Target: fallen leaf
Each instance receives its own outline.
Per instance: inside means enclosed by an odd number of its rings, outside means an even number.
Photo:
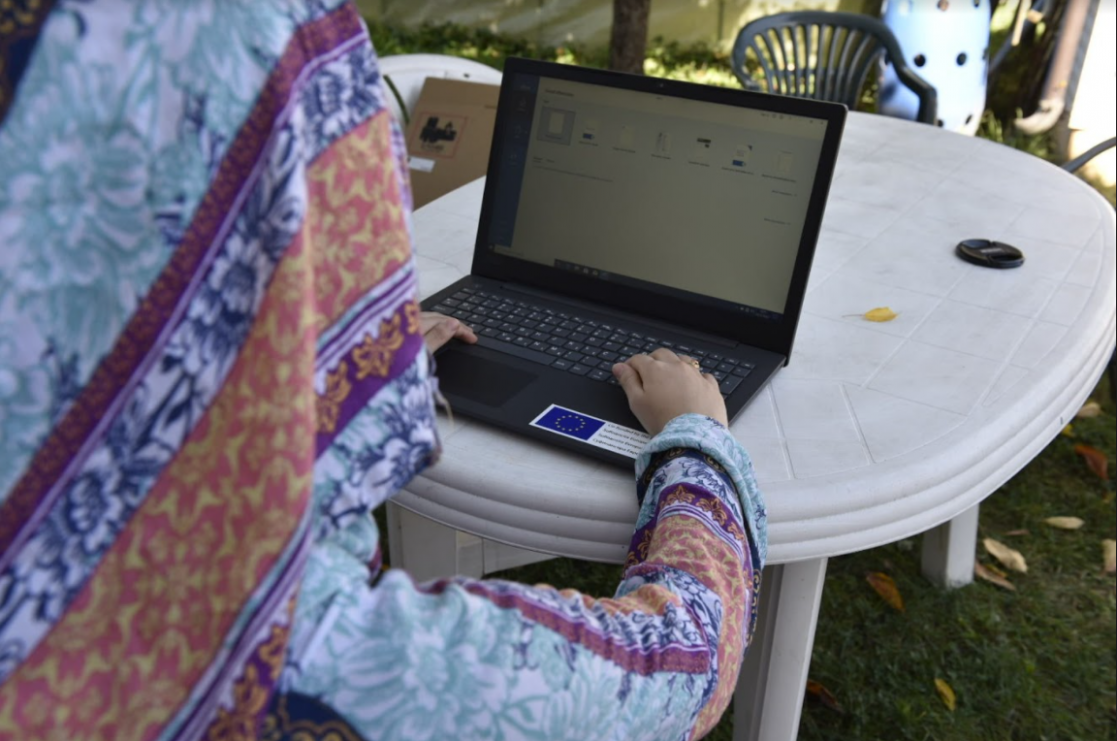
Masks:
[[[1026,529],[1019,529],[1006,532],[1005,535],[1010,537],[1030,535],[1030,530]]]
[[[1105,568],[1105,573],[1112,574],[1117,572],[1117,541],[1111,539],[1103,540],[1103,549]]]
[[[873,572],[866,575],[866,580],[884,601],[896,610],[903,612],[905,608],[903,600],[893,579],[886,574],[879,572]]]
[[[1084,405],[1076,415],[1077,419],[1094,419],[1100,417],[1102,412],[1101,405],[1095,401],[1090,401]]]
[[[1077,530],[1083,527],[1084,521],[1078,517],[1064,516],[1047,517],[1044,521],[1047,525],[1058,529],[1069,530]]]
[[[991,564],[983,567],[987,569],[987,570],[1003,578],[1007,578],[1008,574],[1001,569]]]
[[[985,538],[983,543],[987,551],[1002,564],[1009,569],[1023,573],[1027,573],[1027,567],[1026,560],[1020,552],[1007,546],[992,538]]]
[[[867,321],[879,323],[886,323],[895,320],[899,315],[891,309],[887,307],[880,307],[872,310],[864,314],[863,317]]]
[[[986,581],[1008,591],[1016,591],[1016,587],[1006,578],[1004,574],[993,568],[987,567],[979,563],[975,562],[974,572],[976,577]]]
[[[934,683],[937,691],[945,706],[952,712],[956,709],[956,696],[952,688],[946,681],[939,678],[935,678]]]
[[[1069,424],[1064,427],[1061,434],[1065,437],[1070,438],[1075,438],[1075,433],[1073,425]]]
[[[1108,457],[1100,451],[1092,447],[1080,444],[1075,447],[1075,452],[1083,458],[1090,470],[1100,478],[1105,481],[1109,481],[1109,466]]]
[[[807,694],[824,706],[839,713],[845,713],[832,693],[824,685],[812,680],[808,680],[807,685]]]

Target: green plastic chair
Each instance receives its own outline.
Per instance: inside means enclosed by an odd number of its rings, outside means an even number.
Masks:
[[[875,69],[882,58],[894,66],[898,80],[919,96],[920,104],[917,121],[936,125],[937,95],[935,88],[920,77],[907,65],[898,42],[889,28],[877,18],[853,13],[814,11],[802,11],[776,14],[752,21],[739,31],[732,53],[732,69],[745,89],[764,90],[749,73],[746,62],[750,54],[758,61],[766,82],[767,92],[845,104],[852,109],[856,108],[868,74]]]

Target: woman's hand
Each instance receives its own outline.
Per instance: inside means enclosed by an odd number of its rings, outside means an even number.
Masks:
[[[459,339],[467,343],[472,344],[477,342],[477,337],[471,328],[456,319],[434,312],[420,312],[420,325],[426,345],[431,352],[436,351],[452,339]]]
[[[656,435],[673,419],[686,413],[697,413],[713,418],[728,428],[727,411],[716,379],[711,375],[703,374],[692,359],[681,357],[669,350],[661,348],[648,355],[636,355],[625,362],[614,365],[612,370],[627,395],[632,412],[651,435]]]

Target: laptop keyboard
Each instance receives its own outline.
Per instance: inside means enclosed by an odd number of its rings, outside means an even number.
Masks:
[[[724,351],[692,344],[679,344],[635,331],[613,323],[607,323],[509,298],[495,293],[471,288],[463,288],[430,309],[458,319],[474,329],[481,346],[592,380],[612,385],[619,385],[611,371],[612,364],[663,347],[698,359],[704,372],[717,378],[723,397],[731,394],[756,367],[752,364],[724,355]]]

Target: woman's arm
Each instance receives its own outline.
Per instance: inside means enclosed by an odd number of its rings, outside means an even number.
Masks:
[[[494,580],[452,579],[417,585],[403,573],[389,570],[373,588],[355,584],[352,591],[341,589],[316,613],[313,631],[296,630],[292,670],[286,689],[327,703],[367,739],[624,739],[699,738],[717,723],[732,697],[742,656],[751,634],[763,547],[759,507],[749,459],[721,424],[698,414],[675,418],[653,441],[637,466],[642,507],[620,586],[612,598],[599,599],[573,591]],[[306,582],[322,584],[347,572],[357,579],[363,567],[350,550],[332,542],[318,549]],[[300,618],[310,617],[300,604]]]

